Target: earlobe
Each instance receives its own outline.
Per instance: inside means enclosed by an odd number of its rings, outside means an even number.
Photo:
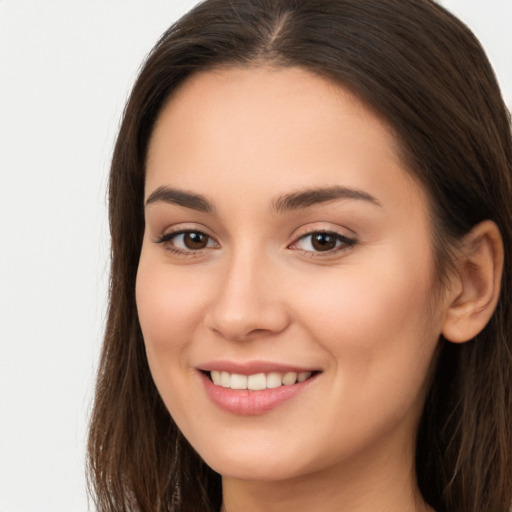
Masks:
[[[474,227],[464,238],[454,278],[457,282],[456,291],[450,300],[443,325],[442,334],[446,340],[456,343],[461,343],[471,340],[484,328],[494,313],[499,297],[504,255],[502,238],[498,228],[494,222],[486,220]]]

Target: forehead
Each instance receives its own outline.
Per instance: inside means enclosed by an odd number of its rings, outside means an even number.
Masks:
[[[384,192],[393,197],[402,190],[402,199],[407,199],[411,192],[422,195],[420,188],[414,181],[401,160],[394,134],[387,124],[346,89],[300,68],[279,68],[264,66],[221,69],[195,74],[182,84],[162,109],[151,138],[147,158],[146,195],[163,183],[205,193],[216,191],[227,193],[235,188],[243,195],[262,189],[274,194],[285,193],[294,188],[341,185],[365,190],[372,195]]]

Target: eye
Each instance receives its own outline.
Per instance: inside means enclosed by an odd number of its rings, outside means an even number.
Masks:
[[[164,235],[156,241],[156,243],[165,244],[168,249],[180,253],[185,253],[204,250],[203,249],[218,247],[218,244],[210,236],[203,232],[191,230],[181,230],[183,231],[172,232]]]
[[[354,246],[357,242],[355,239],[347,237],[336,232],[324,231],[315,231],[302,236],[290,246],[290,248],[302,250],[307,252],[326,253],[332,252]]]

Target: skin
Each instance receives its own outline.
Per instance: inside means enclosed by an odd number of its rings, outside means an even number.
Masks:
[[[428,202],[422,189],[401,162],[390,128],[348,91],[298,68],[277,69],[263,66],[212,71],[192,76],[174,95],[162,111],[151,138],[147,160],[146,195],[146,226],[137,279],[137,305],[151,371],[162,398],[178,426],[205,461],[223,476],[224,511],[235,512],[319,510],[341,512],[430,510],[419,496],[414,471],[414,440],[436,347],[454,296],[462,296],[462,285],[453,284],[450,297],[439,291],[435,277]],[[315,369],[321,372],[301,393],[262,415],[243,416],[223,411],[207,397],[198,367],[217,359],[241,362],[263,360]],[[360,192],[359,196],[319,202],[309,206],[276,211],[272,204],[289,193],[336,186]],[[154,191],[164,186],[204,197],[213,211],[203,211],[154,196]],[[315,250],[307,233],[329,231],[356,241],[324,252]],[[208,234],[204,249],[190,249],[180,235],[158,244],[164,235],[183,230]]]

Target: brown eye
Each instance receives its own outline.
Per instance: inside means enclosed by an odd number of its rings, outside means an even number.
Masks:
[[[207,247],[209,238],[206,234],[199,232],[195,232],[191,231],[189,232],[183,233],[183,243],[186,248],[192,250],[199,250]]]
[[[337,245],[338,240],[336,236],[332,234],[326,233],[316,233],[311,236],[311,244],[314,250],[319,251],[328,251],[334,249]]]
[[[168,233],[155,242],[163,245],[168,249],[176,252],[187,253],[191,253],[196,251],[200,251],[204,249],[217,248],[218,246],[214,239],[205,233],[198,231],[186,230],[188,231],[183,231]]]
[[[354,246],[357,242],[355,239],[349,238],[338,233],[334,232],[327,232],[320,231],[318,232],[312,232],[299,238],[290,248],[299,249],[311,253],[331,253]]]

